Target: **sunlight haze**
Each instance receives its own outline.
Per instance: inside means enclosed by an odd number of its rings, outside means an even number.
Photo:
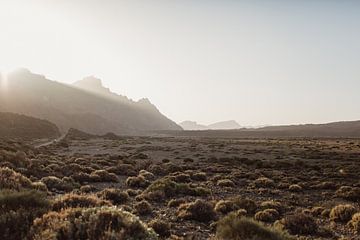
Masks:
[[[335,121],[360,119],[360,1],[235,1],[227,0],[219,1],[157,0],[151,1],[79,0],[75,1],[65,0],[0,0],[0,71],[7,72],[19,67],[24,67],[35,73],[42,74],[50,79],[67,83],[72,83],[92,74],[102,80],[104,85],[114,92],[136,100],[146,97],[165,115],[176,122],[191,120],[204,124],[233,119],[243,126],[269,124],[320,123]]]

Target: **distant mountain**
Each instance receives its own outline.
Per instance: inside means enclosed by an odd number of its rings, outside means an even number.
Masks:
[[[192,121],[185,121],[178,124],[185,130],[221,130],[238,129],[242,127],[235,121],[233,120],[229,120],[231,121],[226,121],[214,123],[215,124],[206,125],[202,125]]]
[[[0,138],[6,138],[29,139],[40,139],[45,138],[52,139],[56,138],[60,136],[59,130],[56,125],[51,123],[48,121],[22,115],[18,114],[10,113],[0,112]]]
[[[209,128],[205,125],[201,125],[196,122],[192,121],[185,121],[178,124],[185,130],[208,130]]]
[[[259,128],[244,128],[233,130],[216,130],[194,131],[163,131],[162,134],[168,134],[174,136],[208,137],[225,138],[360,138],[360,121],[345,121],[341,122],[336,122],[321,124],[308,124],[298,125],[276,126],[270,126]]]
[[[207,126],[211,129],[218,130],[238,129],[242,127],[236,122],[237,121],[232,120],[228,121],[218,122]]]
[[[73,85],[69,85],[50,80],[41,75],[34,74],[25,69],[21,69],[7,75],[7,78],[0,79],[0,111],[20,113],[48,120],[54,123],[64,132],[71,128],[79,129],[79,130],[94,134],[104,134],[109,132],[113,132],[117,134],[129,134],[157,130],[182,130],[182,128],[172,121],[164,116],[149,100],[143,99],[137,102],[130,100],[126,97],[113,93],[102,85],[101,80],[93,77],[89,77],[77,82]]]

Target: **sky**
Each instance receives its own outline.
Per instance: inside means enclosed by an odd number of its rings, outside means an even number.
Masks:
[[[245,126],[310,123],[322,123],[343,120],[360,120],[360,1],[312,0],[261,0],[217,0],[70,0],[0,0],[0,71],[7,72],[22,66],[53,80],[70,83],[91,75],[102,79],[104,85],[113,91],[135,100],[146,97],[159,108],[161,112],[176,122],[191,120],[204,124],[233,119]]]

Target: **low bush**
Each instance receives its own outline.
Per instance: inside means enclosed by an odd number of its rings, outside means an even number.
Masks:
[[[96,208],[83,208],[67,209],[61,212],[51,212],[46,214],[40,218],[35,220],[31,233],[31,239],[60,239],[64,240],[81,239],[95,240],[102,239],[126,239],[149,240],[157,240],[156,232],[149,228],[135,216],[129,212],[123,211],[115,207],[98,207]]]
[[[168,222],[158,219],[153,219],[149,224],[149,225],[160,237],[164,237],[165,238],[170,237],[171,233],[170,228],[170,224]]]
[[[26,239],[31,226],[34,219],[41,216],[48,211],[50,207],[50,203],[47,199],[45,193],[31,190],[33,191],[26,190],[26,191],[15,192],[13,191],[0,191],[0,239],[12,239],[17,240]]]
[[[356,213],[356,208],[353,206],[349,204],[340,204],[342,205],[335,206],[335,207],[331,209],[330,215],[329,215],[331,220],[337,222],[348,222],[352,217],[352,215]]]
[[[349,224],[352,228],[355,231],[359,233],[360,231],[360,213],[357,213],[353,215],[351,221],[350,220]]]
[[[341,186],[336,192],[336,196],[342,198],[346,200],[355,201],[359,201],[360,199],[360,189],[359,187]]]
[[[98,196],[113,203],[115,205],[122,204],[128,201],[129,199],[129,194],[118,189],[111,188],[107,188],[98,193]]]
[[[209,203],[205,201],[198,199],[194,202],[182,204],[178,207],[178,212],[177,216],[182,219],[189,220],[193,220],[206,223],[212,221],[216,219],[216,214],[214,210],[213,211],[213,206]]]
[[[218,180],[217,185],[221,187],[231,187],[231,188],[235,187],[235,183],[231,180],[227,179],[220,179],[222,180]]]
[[[145,200],[143,200],[139,202],[134,205],[134,207],[136,211],[139,215],[147,215],[152,213],[152,208],[151,204],[147,201]]]
[[[216,236],[215,238],[218,240],[290,240],[291,238],[284,233],[278,230],[268,228],[261,224],[245,217],[239,216],[235,213],[231,213],[222,219],[217,223]]]
[[[304,235],[309,235],[316,234],[318,230],[318,226],[313,217],[312,216],[301,213],[299,214],[286,216],[286,217],[282,219],[275,222],[275,226],[279,229],[284,230],[286,230],[291,234],[297,235],[295,234]]]
[[[272,222],[276,221],[279,217],[280,214],[279,213],[276,209],[266,209],[262,211],[260,211],[256,213],[254,218],[259,221],[266,222]]]
[[[66,194],[59,197],[53,202],[52,209],[54,211],[59,211],[63,209],[70,208],[79,208],[77,207],[86,208],[92,207],[107,206],[111,206],[111,202],[103,200],[96,197],[97,196],[89,195],[68,194]]]

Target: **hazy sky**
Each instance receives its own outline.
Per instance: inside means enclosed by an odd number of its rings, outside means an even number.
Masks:
[[[0,0],[0,70],[6,71],[19,67],[25,67],[34,72],[43,74],[51,79],[70,83],[89,75],[94,75],[102,79],[105,85],[114,91],[136,100],[146,96],[166,115],[175,121],[192,120],[207,124],[218,121],[233,119],[244,125],[302,123],[360,119],[360,1],[340,0],[288,0],[284,1],[196,0],[127,0]]]

